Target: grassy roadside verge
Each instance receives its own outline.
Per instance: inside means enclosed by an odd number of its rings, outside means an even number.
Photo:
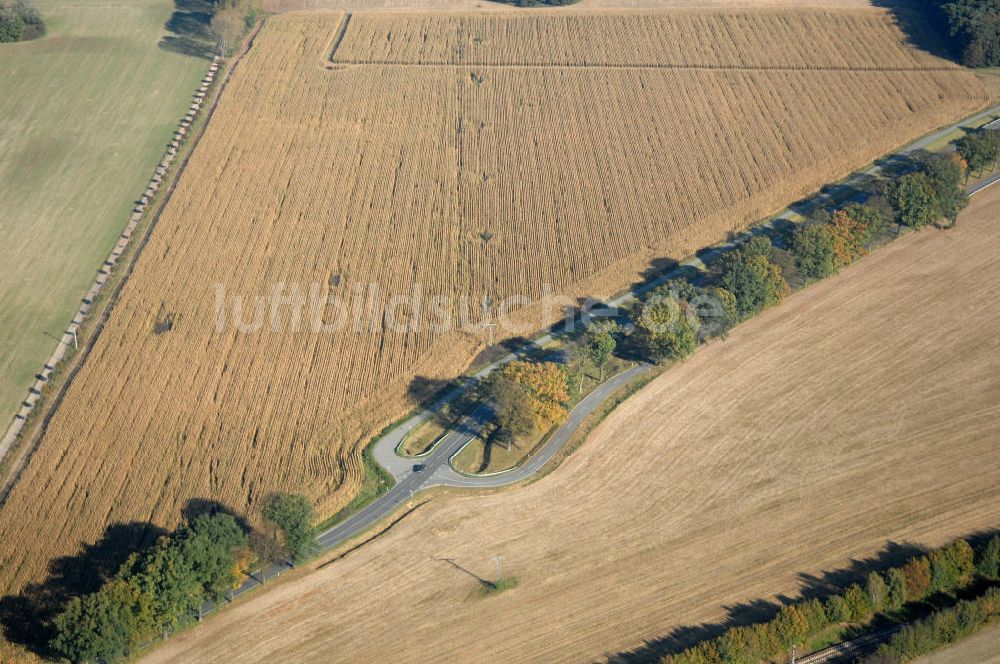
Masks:
[[[362,509],[392,488],[395,484],[393,477],[375,461],[372,455],[375,442],[398,425],[394,425],[372,439],[362,452],[362,463],[364,474],[364,479],[357,495],[346,505],[337,512],[315,526],[318,532],[323,532]]]

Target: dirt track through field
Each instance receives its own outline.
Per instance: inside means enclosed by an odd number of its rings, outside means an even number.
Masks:
[[[150,662],[281,661],[584,661],[727,617],[727,608],[819,586],[821,574],[877,553],[888,543],[935,546],[954,536],[1000,525],[1000,460],[996,433],[1000,427],[1000,266],[994,249],[1000,241],[999,188],[978,195],[953,231],[930,230],[906,237],[735,330],[727,341],[710,345],[626,402],[554,473],[532,485],[491,496],[437,499],[384,536],[343,560],[230,609],[193,632],[176,637],[146,659]],[[516,577],[519,586],[496,597],[477,599],[477,581],[448,562],[486,579],[493,573],[492,555],[503,554],[504,575]]]

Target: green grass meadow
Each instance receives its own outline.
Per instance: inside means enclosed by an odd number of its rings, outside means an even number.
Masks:
[[[33,379],[55,347],[104,259],[113,247],[135,200],[141,195],[207,66],[207,60],[163,50],[158,45],[174,7],[171,1],[149,0],[109,3],[104,0],[36,0],[49,32],[36,41],[0,45],[0,433],[7,427]]]

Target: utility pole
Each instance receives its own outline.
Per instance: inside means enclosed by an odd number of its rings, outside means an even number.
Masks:
[[[488,345],[491,348],[494,344],[494,337],[493,328],[495,327],[495,323],[489,322],[492,311],[492,298],[488,296],[483,299],[482,305],[483,321],[482,326],[488,329],[489,336]]]
[[[78,341],[77,332],[75,328],[72,332],[73,337],[74,341],[74,348],[78,350]]]
[[[792,645],[791,660],[791,664],[796,664],[796,645],[794,644]]]
[[[496,586],[499,587],[501,580],[501,567],[502,555],[498,555],[493,556],[496,562]]]

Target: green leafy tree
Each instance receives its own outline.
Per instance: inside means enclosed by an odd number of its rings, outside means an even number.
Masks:
[[[792,239],[791,249],[797,269],[809,279],[822,279],[834,272],[834,238],[827,225],[813,224],[800,226],[796,229]]]
[[[773,621],[776,635],[782,648],[787,648],[803,639],[808,634],[809,622],[807,617],[799,607],[794,605],[788,605],[782,607]]]
[[[846,622],[849,618],[850,614],[844,598],[839,595],[832,595],[827,600],[824,606],[829,623],[837,623]]]
[[[906,600],[906,582],[904,574],[902,570],[898,568],[891,568],[886,575],[887,587],[885,608],[892,610],[896,610],[902,607]]]
[[[696,286],[686,279],[672,279],[667,281],[664,285],[656,290],[661,293],[669,293],[676,299],[690,302],[704,290]]]
[[[587,347],[589,360],[600,370],[600,381],[604,380],[605,367],[616,350],[617,342],[615,335],[618,326],[612,324],[592,324],[587,331]]]
[[[13,7],[0,3],[0,43],[19,41],[22,37],[25,26],[23,20],[17,11]]]
[[[965,540],[959,539],[947,546],[934,550],[928,555],[931,575],[930,592],[946,592],[963,586],[967,584],[975,570],[974,553],[970,545]]]
[[[810,632],[815,632],[824,628],[829,624],[829,620],[827,616],[822,603],[817,599],[812,599],[802,604],[801,609],[808,622],[808,628]]]
[[[888,186],[887,195],[896,213],[898,222],[915,229],[921,228],[933,222],[937,217],[938,204],[933,185],[927,175],[921,171],[902,176]]]
[[[248,538],[247,534],[232,515],[221,513],[209,515],[203,513],[177,532],[177,541],[183,555],[190,564],[192,576],[201,586],[204,595],[218,602],[222,600],[233,585],[236,579],[234,551],[247,546]]]
[[[489,395],[493,405],[498,428],[498,436],[502,441],[509,442],[528,437],[536,430],[536,423],[532,411],[532,404],[530,395],[526,388],[499,375],[490,382]]]
[[[865,590],[868,602],[872,611],[877,612],[885,609],[887,598],[887,587],[883,578],[879,573],[872,571],[867,575]]]
[[[873,238],[883,233],[888,229],[890,221],[882,211],[877,207],[871,205],[854,203],[846,206],[842,209],[848,217],[865,226],[868,234],[864,241],[867,243]]]
[[[1000,0],[953,0],[949,2],[937,1],[947,23],[948,33],[953,41],[953,47],[963,64],[969,67],[993,67],[1000,66],[1000,22],[997,18],[1000,13]]]
[[[754,257],[761,256],[771,260],[773,259],[773,246],[771,241],[768,237],[761,235],[756,235],[742,245],[740,252],[747,257]]]
[[[313,524],[316,518],[316,513],[311,501],[307,497],[297,494],[277,493],[267,497],[262,512],[264,518],[276,525],[283,534],[285,545],[294,562],[299,563],[308,559],[317,549],[316,530]]]
[[[957,155],[936,155],[924,160],[921,166],[922,172],[926,174],[933,188],[937,205],[936,216],[955,221],[960,210],[968,205],[968,196],[962,186],[963,170]]]
[[[981,549],[976,558],[976,570],[979,575],[988,579],[997,579],[1000,575],[1000,535],[996,535],[989,540]]]
[[[752,316],[765,308],[776,304],[788,292],[788,286],[783,277],[780,268],[770,260],[771,248],[766,239],[766,252],[763,246],[755,241],[762,238],[755,238],[746,248],[727,254],[723,261],[722,287],[733,295],[736,301],[737,309],[741,317]]]
[[[164,537],[144,556],[134,573],[134,577],[141,591],[151,598],[150,608],[152,626],[165,638],[168,633],[175,631],[184,624],[203,602],[205,596],[203,588],[184,552],[184,548],[179,546],[169,537]]]
[[[700,339],[722,336],[739,322],[739,314],[735,296],[723,287],[713,286],[706,289],[702,289],[688,302],[699,320],[698,335]]]
[[[120,578],[110,580],[99,592],[71,600],[65,609],[53,621],[55,635],[50,645],[57,654],[73,662],[99,661],[104,662],[117,662],[126,657],[144,630],[142,622],[142,608],[143,600],[136,585]]]
[[[844,600],[846,608],[848,621],[862,623],[868,621],[871,616],[872,609],[870,605],[866,594],[859,585],[853,583],[844,594]]]
[[[645,303],[634,312],[633,321],[636,337],[648,357],[657,362],[683,358],[694,352],[697,344],[697,334],[695,328],[688,319],[687,303],[678,300],[669,292],[658,288]]]
[[[967,134],[956,141],[956,150],[965,162],[966,166],[966,174],[981,171],[989,162],[984,143],[978,134]]]

